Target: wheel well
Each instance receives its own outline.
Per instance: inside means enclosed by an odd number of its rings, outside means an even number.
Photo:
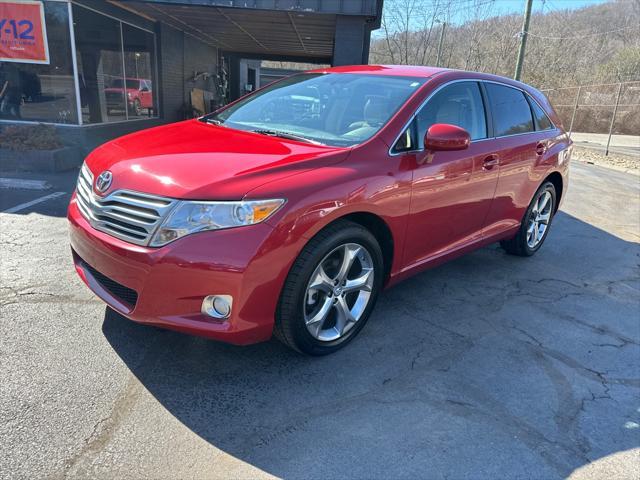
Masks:
[[[557,199],[556,200],[555,210],[557,211],[562,196],[563,188],[563,180],[561,174],[557,172],[553,172],[547,177],[546,177],[545,181],[550,181],[554,185],[556,192]]]
[[[394,243],[392,234],[390,229],[384,220],[380,217],[374,214],[366,212],[356,212],[340,218],[360,224],[371,232],[378,242],[382,250],[386,280],[391,270],[394,254]]]

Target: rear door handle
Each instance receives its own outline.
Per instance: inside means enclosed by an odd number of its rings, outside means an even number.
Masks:
[[[490,170],[496,166],[499,165],[499,159],[497,155],[493,154],[488,156],[483,160],[483,169],[486,170]]]
[[[546,144],[541,142],[536,145],[536,155],[541,156],[546,152],[547,148]]]

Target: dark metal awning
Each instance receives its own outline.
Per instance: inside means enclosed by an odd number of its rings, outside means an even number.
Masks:
[[[223,51],[278,57],[288,56],[313,59],[329,59],[333,54],[337,15],[355,15],[376,20],[378,0],[349,1],[331,0],[189,0],[137,0],[117,2],[122,6],[155,20],[163,22]]]

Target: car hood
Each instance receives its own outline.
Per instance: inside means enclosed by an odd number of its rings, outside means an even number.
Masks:
[[[106,193],[120,189],[126,189],[174,198],[212,200],[235,200],[243,198],[249,191],[271,181],[342,161],[348,155],[349,149],[314,145],[251,133],[214,125],[195,120],[190,120],[137,132],[106,143],[95,150],[87,158],[86,162],[95,179],[102,171],[109,170],[112,174],[112,185]]]

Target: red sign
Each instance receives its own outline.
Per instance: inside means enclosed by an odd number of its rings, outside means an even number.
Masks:
[[[0,0],[0,61],[28,63],[49,64],[49,55],[46,31],[43,3],[39,1],[26,0],[18,1]]]

